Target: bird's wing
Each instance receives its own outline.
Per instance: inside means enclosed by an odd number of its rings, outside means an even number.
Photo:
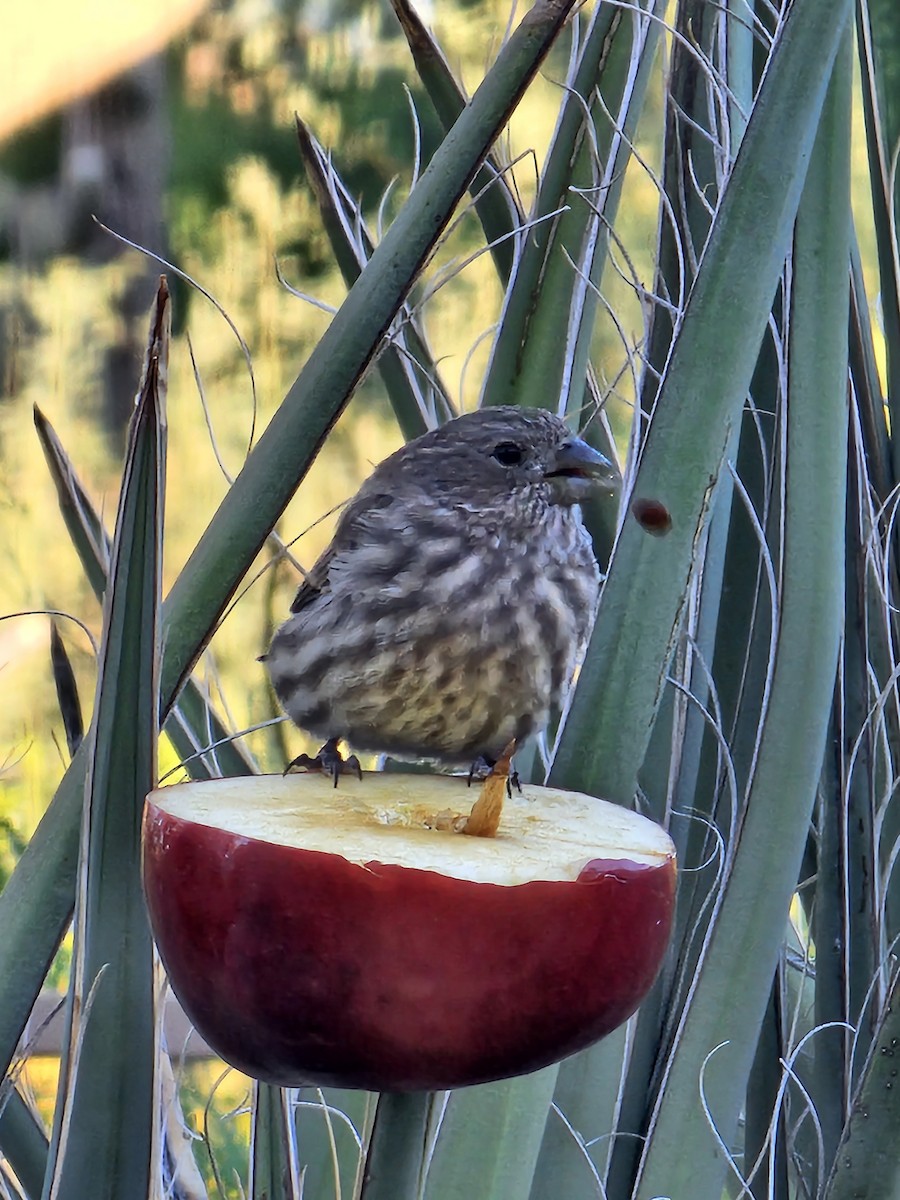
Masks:
[[[379,491],[367,492],[361,491],[348,505],[342,514],[331,542],[306,575],[295,596],[290,609],[291,613],[297,613],[323,593],[331,590],[333,570],[339,570],[343,562],[362,544],[386,540],[391,520],[387,511],[395,502],[396,497]]]
[[[328,565],[333,552],[330,545],[317,561],[312,569],[308,572],[295,595],[290,607],[290,613],[297,613],[319,595],[327,586]]]

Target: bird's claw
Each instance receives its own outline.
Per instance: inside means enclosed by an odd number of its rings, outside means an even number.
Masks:
[[[483,754],[475,759],[470,767],[467,779],[467,786],[471,787],[473,781],[481,782],[494,770],[497,760]],[[522,795],[522,789],[518,771],[511,767],[506,779],[507,798],[512,799],[513,788]]]
[[[341,753],[338,744],[339,738],[329,738],[313,758],[305,753],[299,755],[288,764],[283,774],[286,775],[294,768],[327,773],[333,780],[334,787],[337,787],[339,778],[342,774],[353,773],[362,781],[362,770],[358,757],[353,753],[345,759]]]

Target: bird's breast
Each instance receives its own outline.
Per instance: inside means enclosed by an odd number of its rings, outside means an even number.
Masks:
[[[461,761],[485,753],[498,754],[511,737],[521,738],[546,726],[551,706],[559,702],[570,682],[595,612],[599,582],[587,535],[579,521],[559,521],[552,529],[538,528],[529,536],[474,517],[461,528],[432,528],[418,542],[406,535],[388,544],[359,549],[343,560],[330,588],[283,626],[274,641],[268,661],[276,691],[293,721],[320,737],[344,736],[358,749]]]

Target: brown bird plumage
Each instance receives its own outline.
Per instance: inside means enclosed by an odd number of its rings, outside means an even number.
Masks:
[[[586,642],[598,600],[599,574],[577,503],[596,487],[610,486],[611,466],[548,411],[495,406],[466,414],[416,439],[382,462],[343,511],[332,541],[297,592],[290,619],[277,631],[266,659],[276,693],[289,716],[300,727],[323,739],[343,737],[356,749],[469,764],[480,755],[494,760],[513,737],[520,741],[547,726],[551,706],[561,703]]]

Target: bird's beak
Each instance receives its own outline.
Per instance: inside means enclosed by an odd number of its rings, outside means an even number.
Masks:
[[[558,502],[566,504],[578,503],[597,491],[613,491],[619,483],[618,471],[610,461],[580,438],[572,437],[560,444],[556,449],[544,477],[553,486]]]

